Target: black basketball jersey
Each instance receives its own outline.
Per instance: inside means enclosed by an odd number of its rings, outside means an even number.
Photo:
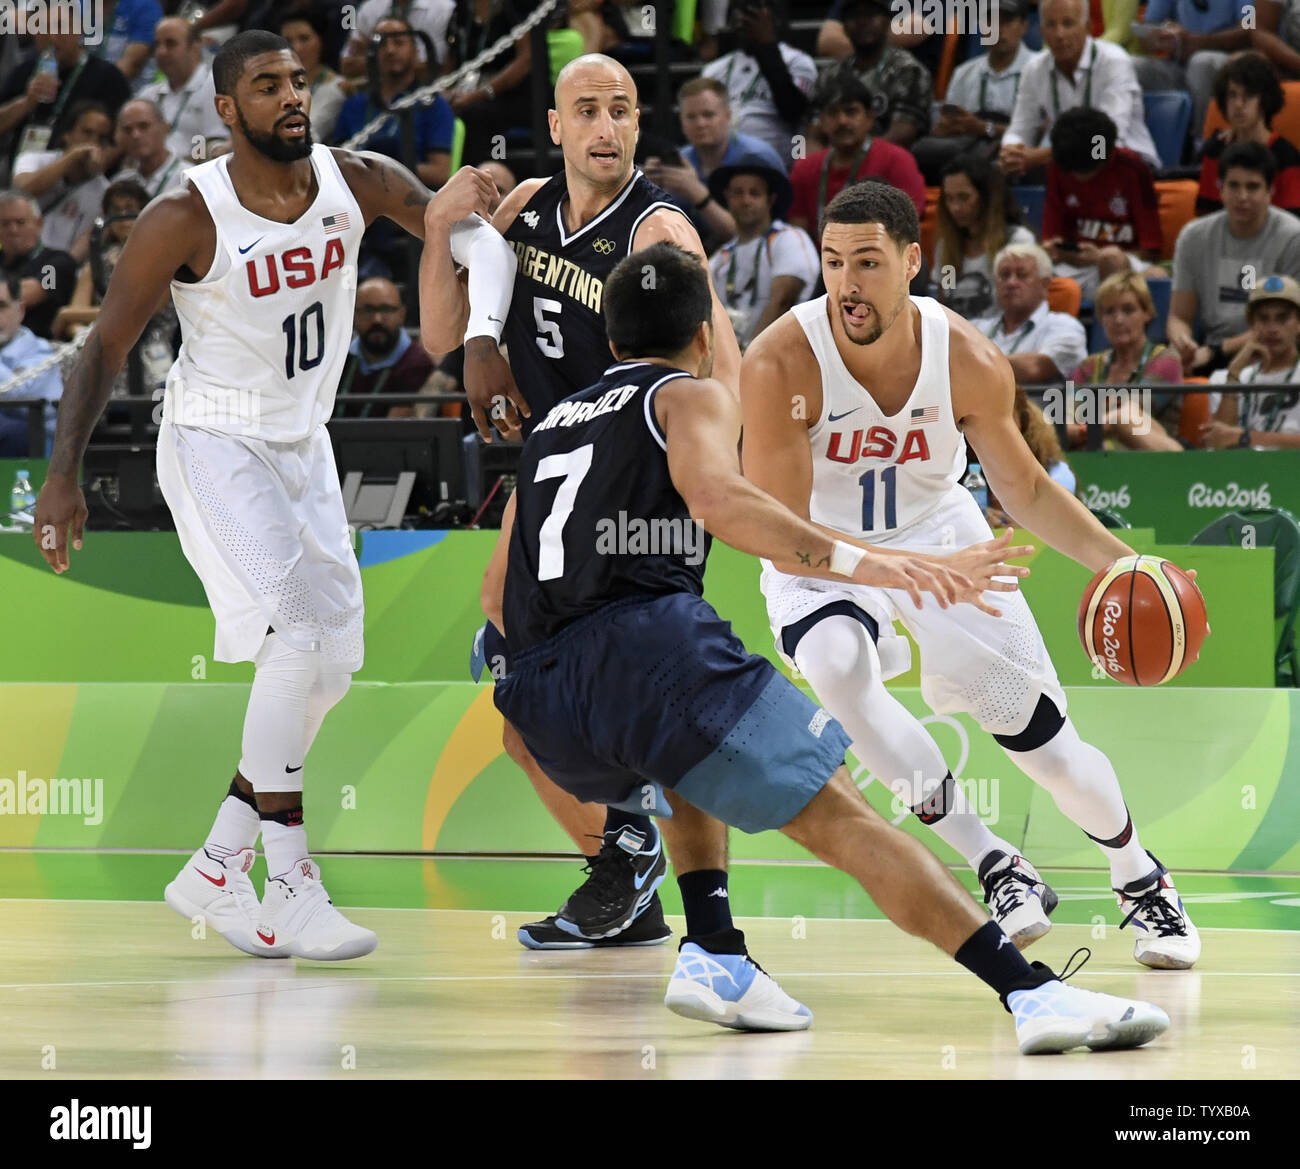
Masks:
[[[605,209],[590,222],[570,235],[563,220],[563,205],[567,196],[567,179],[563,170],[540,187],[504,233],[516,252],[518,261],[512,302],[503,334],[514,378],[531,409],[531,418],[522,419],[525,438],[550,408],[563,399],[594,384],[612,360],[603,317],[603,282],[618,262],[630,253],[637,228],[657,208],[682,212],[667,192],[655,185],[638,168]]]
[[[552,637],[569,622],[621,597],[687,592],[702,596],[705,563],[711,539],[694,521],[672,482],[668,469],[666,440],[653,411],[654,392],[665,382],[692,375],[660,364],[637,362],[611,365],[594,385],[564,400],[538,419],[521,457],[504,598],[505,633],[510,651],[517,654]]]

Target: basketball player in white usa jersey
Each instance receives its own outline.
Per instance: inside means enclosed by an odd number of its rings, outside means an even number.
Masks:
[[[342,698],[362,660],[362,590],[326,429],[352,328],[359,243],[367,225],[382,214],[423,239],[426,224],[486,212],[495,187],[483,173],[466,168],[435,198],[405,169],[379,155],[357,154],[310,143],[308,76],[285,40],[266,32],[246,32],[230,40],[213,60],[216,108],[232,133],[233,153],[191,169],[185,188],[154,200],[137,221],[63,399],[48,478],[37,505],[36,538],[56,572],[68,568],[67,531],[78,549],[87,512],[75,477],[87,440],[130,348],[170,287],[182,328],[183,344],[167,381],[158,446],[158,476],[186,556],[201,580],[216,618],[216,660],[255,662],[239,767],[207,840],[166,890],[167,904],[186,917],[203,916],[233,945],[256,956],[346,960],[372,951],[378,939],[333,908],[309,853],[302,816],[303,762],[326,713]],[[269,876],[260,905],[248,875],[260,832]]]
[[[1046,474],[1029,451],[1013,420],[1014,377],[1003,355],[967,322],[929,298],[908,298],[908,285],[921,264],[917,215],[909,198],[885,183],[870,181],[846,188],[824,210],[822,262],[827,295],[792,309],[758,338],[742,360],[743,464],[747,477],[815,524],[865,545],[932,552],[987,540],[991,532],[971,493],[961,486],[968,439],[1007,513],[1094,573],[1132,551]],[[1016,765],[1049,792],[1061,810],[1102,848],[1126,924],[1135,926],[1137,961],[1156,968],[1188,968],[1199,958],[1200,940],[1163,865],[1141,847],[1112,766],[1102,751],[1082,741],[1066,713],[1066,698],[1027,605],[1018,593],[999,598],[1000,618],[970,606],[942,610],[927,602],[919,611],[893,590],[832,584],[779,572],[768,564],[761,582],[779,652],[805,675],[823,705],[848,731],[859,759],[976,869],[993,914],[1021,948],[1048,931],[1056,898],[1029,863],[978,819],[922,725],[882,685],[909,666],[906,643],[891,627],[899,619],[919,644],[922,695],[936,713],[967,712],[1002,745]]]

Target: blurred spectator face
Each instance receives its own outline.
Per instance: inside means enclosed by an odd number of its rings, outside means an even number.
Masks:
[[[858,150],[863,146],[874,124],[874,114],[857,101],[832,104],[826,108],[821,115],[822,128],[832,146],[842,154]]]
[[[41,234],[42,218],[25,198],[0,203],[0,248],[9,256],[27,256],[37,245]]]
[[[1234,166],[1221,179],[1220,193],[1231,227],[1255,225],[1266,216],[1271,199],[1272,189],[1260,172]]]
[[[16,298],[11,295],[6,283],[0,281],[0,348],[4,347],[13,339],[21,325],[23,317],[23,306],[20,298]],[[3,214],[4,208],[0,206],[0,214]]]
[[[375,27],[375,34],[385,34],[378,51],[378,65],[381,76],[390,79],[400,79],[414,72],[417,59],[415,42],[407,25],[403,21],[381,20]]]
[[[323,46],[320,38],[310,24],[304,20],[287,19],[281,23],[280,34],[288,41],[309,75],[314,75],[320,67]]]
[[[512,171],[502,163],[498,161],[490,161],[481,163],[478,169],[482,170],[492,178],[499,192],[493,199],[490,206],[490,211],[494,213],[501,202],[517,185],[517,181]]]
[[[391,352],[397,343],[399,331],[405,321],[405,310],[395,284],[385,279],[375,278],[363,282],[358,289],[354,317],[354,327],[366,351],[375,355],[385,355]]]
[[[848,39],[858,51],[873,49],[885,40],[890,20],[889,8],[860,0],[851,0],[842,12],[842,22]]]
[[[167,124],[148,102],[130,101],[123,106],[118,116],[117,131],[118,144],[130,160],[139,163],[156,159],[166,151]]]
[[[38,51],[43,51],[47,48],[53,48],[60,66],[74,63],[78,58],[82,50],[82,37],[75,33],[36,33],[34,38]]]
[[[201,61],[201,45],[197,39],[191,44],[189,37],[189,22],[173,17],[160,20],[155,29],[154,53],[158,66],[172,83],[182,83],[190,77]]]
[[[681,101],[680,117],[683,134],[689,143],[697,149],[707,149],[719,146],[727,139],[731,129],[730,109],[726,101],[716,93],[706,91],[687,97]]]
[[[1229,82],[1227,89],[1227,120],[1238,136],[1252,131],[1262,120],[1259,94],[1249,92],[1237,82]]]
[[[1019,256],[1009,256],[1004,259],[998,269],[996,277],[996,298],[998,305],[1005,313],[1032,314],[1046,298],[1049,278],[1040,276],[1037,264],[1031,257]]]
[[[137,199],[128,194],[119,194],[110,200],[107,206],[106,217],[115,221],[108,226],[107,232],[114,242],[125,243],[143,207]]]
[[[1024,17],[1013,16],[1001,11],[998,16],[998,38],[996,43],[998,47],[1003,48],[1013,54],[1017,51],[1028,28],[1028,19]]]
[[[1289,354],[1295,349],[1300,338],[1300,310],[1290,303],[1283,301],[1264,301],[1256,305],[1250,316],[1251,327],[1257,339],[1267,349],[1271,359],[1276,360]]]
[[[77,119],[64,136],[65,149],[70,149],[81,146],[94,146],[105,150],[113,144],[113,126],[110,118],[104,113],[94,110],[85,110]]]
[[[770,224],[773,204],[773,198],[764,179],[757,175],[741,175],[732,176],[725,190],[727,207],[740,230],[749,233],[760,231]]]
[[[1058,65],[1073,67],[1081,55],[1088,32],[1088,25],[1084,16],[1080,0],[1044,0],[1040,7],[1041,30],[1044,44],[1051,52]]]
[[[981,198],[977,189],[966,174],[953,174],[942,178],[942,196],[947,210],[954,223],[960,230],[969,231],[978,223],[982,214]]]
[[[1099,306],[1099,313],[1108,342],[1113,347],[1130,345],[1145,336],[1147,326],[1154,316],[1146,311],[1132,291],[1124,290],[1108,298],[1103,306]]]

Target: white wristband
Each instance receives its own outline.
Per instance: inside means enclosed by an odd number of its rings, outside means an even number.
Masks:
[[[847,577],[852,577],[858,565],[866,555],[866,550],[862,548],[836,539],[833,546],[830,567],[831,572]]]
[[[469,318],[465,336],[466,340],[479,336],[491,336],[496,342],[500,341],[513,296],[517,257],[513,248],[496,229],[479,216],[474,215],[453,225],[450,234],[452,256],[456,263],[468,268]]]

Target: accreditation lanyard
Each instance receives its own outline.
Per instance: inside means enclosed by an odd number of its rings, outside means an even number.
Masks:
[[[1140,381],[1154,350],[1154,343],[1149,340],[1145,342],[1138,364],[1128,380],[1134,382]],[[1107,350],[1103,367],[1099,377],[1099,384],[1107,384],[1114,357],[1114,350]]]
[[[179,157],[173,159],[169,166],[162,172],[156,182],[149,184],[149,193],[151,198],[156,196],[166,188],[166,183],[181,161]]]
[[[1258,412],[1263,419],[1262,424],[1249,426],[1250,430],[1273,431],[1277,423],[1278,417],[1284,407],[1295,404],[1295,393],[1273,393],[1259,403]],[[1244,401],[1244,409],[1238,412],[1249,420],[1250,414],[1255,412],[1254,407],[1253,396],[1239,395]],[[1300,365],[1299,358],[1283,378],[1275,379],[1287,384],[1292,382]],[[1249,380],[1251,384],[1259,377],[1261,370],[1256,366],[1256,370]]]
[[[1014,335],[1015,339],[1010,348],[1003,350],[1004,354],[1009,356],[1017,352],[1021,344],[1035,327],[1035,323],[1032,319],[1027,321]],[[987,335],[991,341],[1001,326],[1001,321],[997,321]]]
[[[747,87],[736,100],[736,104],[742,104],[753,98],[759,84],[763,79],[763,74],[755,60],[755,75]],[[727,71],[722,83],[730,90],[730,81],[737,62],[742,54],[736,51],[729,63]]]
[[[981,77],[978,111],[983,111],[990,108],[987,103],[987,90],[993,75],[991,68],[986,70]],[[1001,81],[1008,77],[1013,81],[1013,89],[1008,110],[1013,109],[1018,93],[1022,73],[1018,72],[998,76],[998,80]]]
[[[354,361],[349,362],[342,383],[336,392],[336,396],[348,394],[356,374],[360,366],[360,357]],[[371,394],[377,394],[381,393],[396,363],[380,370],[379,375],[375,382],[366,393]],[[374,403],[364,403],[360,418],[369,416]]]
[[[1085,108],[1091,107],[1091,100],[1093,72],[1098,50],[1096,42],[1094,41],[1088,64],[1085,69],[1087,76],[1083,98],[1081,105]],[[1058,69],[1054,63],[1050,73],[1054,113],[1054,117],[1059,118],[1061,112],[1058,88]]]
[[[823,161],[820,173],[817,207],[817,213],[818,219],[826,203],[829,170],[832,151],[828,149]],[[873,143],[873,138],[869,134],[851,170],[850,176],[846,180],[841,189],[851,186],[858,180],[859,174]]]
[[[757,304],[758,280],[762,252],[776,230],[770,228],[766,236],[757,238],[753,268],[749,282],[740,289],[742,296],[747,290],[750,294],[749,307],[753,307]],[[739,245],[731,253],[727,276],[726,289],[727,307],[734,308],[740,307],[735,301],[736,286],[735,281]]]
[[[181,99],[174,114],[169,123],[169,129],[174,131],[194,91],[193,89],[183,89]]]

